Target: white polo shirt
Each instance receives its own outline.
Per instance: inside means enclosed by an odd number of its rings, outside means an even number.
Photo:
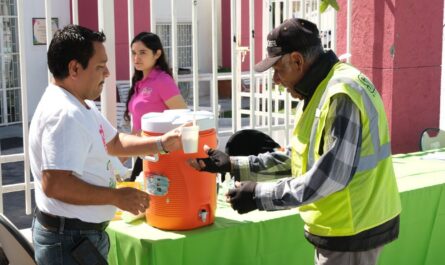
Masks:
[[[94,185],[106,187],[115,187],[115,180],[109,156],[106,151],[106,143],[113,139],[117,132],[115,128],[109,123],[97,109],[93,101],[85,101],[91,109],[88,109],[83,105],[71,94],[64,89],[51,84],[46,89],[36,109],[30,126],[29,137],[30,164],[35,183],[35,195],[37,207],[42,211],[50,214],[72,218],[77,218],[87,222],[97,223],[107,221],[113,218],[116,208],[112,205],[74,205],[65,203],[56,199],[48,198],[42,190],[42,171],[50,169],[59,170],[68,170],[84,181]],[[68,190],[72,187],[64,187]]]

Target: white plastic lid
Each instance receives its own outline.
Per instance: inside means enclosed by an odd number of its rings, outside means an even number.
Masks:
[[[143,115],[141,119],[141,127],[144,132],[159,133],[165,133],[179,126],[188,122],[192,122],[194,118],[201,131],[203,131],[215,128],[215,122],[213,113],[206,111],[198,111],[194,112],[188,109],[175,109],[173,110],[167,110],[161,113],[154,112]]]

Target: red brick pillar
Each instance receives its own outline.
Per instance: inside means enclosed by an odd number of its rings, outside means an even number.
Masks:
[[[443,0],[431,0],[426,2],[415,0],[390,0],[386,1],[374,0],[352,0],[352,56],[351,63],[360,69],[371,79],[382,96],[390,125],[393,153],[397,153],[417,151],[420,131],[426,127],[439,127],[442,40]],[[340,9],[338,16],[337,50],[338,56],[346,51],[346,0],[339,0]]]

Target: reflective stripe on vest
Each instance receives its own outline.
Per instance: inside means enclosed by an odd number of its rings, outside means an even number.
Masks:
[[[385,159],[391,155],[390,146],[390,142],[380,145],[379,127],[377,110],[366,92],[355,80],[348,78],[335,78],[337,79],[330,80],[325,91],[324,92],[315,113],[314,122],[311,131],[310,139],[315,139],[317,129],[322,107],[326,99],[329,89],[339,83],[345,84],[354,89],[360,94],[362,95],[363,102],[370,122],[370,135],[374,150],[373,155],[361,156],[357,168],[357,172],[368,170],[375,168],[380,161]],[[314,156],[315,152],[314,148],[315,144],[315,141],[311,140],[309,146],[307,168],[312,168],[315,160]]]

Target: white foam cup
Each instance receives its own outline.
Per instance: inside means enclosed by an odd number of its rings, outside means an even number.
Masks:
[[[183,149],[184,153],[196,153],[198,150],[199,129],[199,126],[184,126],[186,127],[182,127],[182,135],[181,137]]]

